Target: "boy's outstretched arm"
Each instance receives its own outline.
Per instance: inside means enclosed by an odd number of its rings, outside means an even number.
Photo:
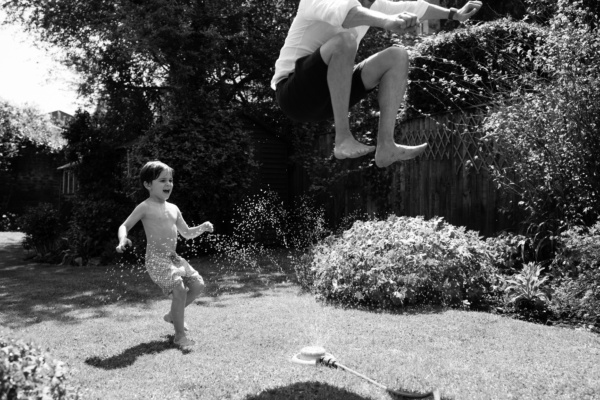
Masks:
[[[144,213],[145,207],[143,203],[138,205],[122,225],[118,228],[118,235],[119,243],[115,250],[121,254],[127,247],[132,245],[131,240],[127,238],[128,231],[143,217]]]
[[[214,229],[212,223],[207,221],[200,225],[195,227],[189,227],[183,217],[180,211],[177,210],[178,214],[176,224],[178,230],[181,235],[186,239],[190,239],[194,238],[198,236],[204,232],[213,232]]]

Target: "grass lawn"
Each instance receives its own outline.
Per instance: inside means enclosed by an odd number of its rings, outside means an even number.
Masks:
[[[421,392],[438,387],[444,399],[600,399],[600,336],[589,332],[537,325],[484,313],[434,309],[393,314],[341,309],[320,304],[310,296],[300,292],[291,273],[267,267],[261,272],[219,271],[210,259],[190,260],[207,281],[207,293],[186,309],[186,320],[198,345],[189,352],[171,346],[173,329],[161,319],[171,304],[144,273],[116,267],[66,267],[25,262],[16,236],[0,232],[0,334],[34,341],[70,367],[70,382],[85,388],[85,399],[330,399],[335,400],[392,399],[390,395],[364,380],[344,371],[296,365],[289,361],[303,346],[321,344],[343,364],[397,390]]]

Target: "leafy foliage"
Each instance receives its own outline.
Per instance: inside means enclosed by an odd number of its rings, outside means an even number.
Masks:
[[[254,143],[250,134],[237,119],[227,112],[217,112],[197,118],[192,121],[173,121],[168,124],[159,125],[152,129],[135,144],[130,166],[133,171],[125,187],[129,197],[138,200],[147,199],[147,192],[142,188],[138,178],[138,172],[146,161],[158,159],[175,169],[175,189],[171,199],[181,210],[188,223],[198,224],[208,220],[221,224],[228,220],[236,203],[240,201],[256,181],[258,165],[254,156]],[[142,190],[142,198],[136,195]]]
[[[494,291],[496,269],[492,263],[495,253],[477,234],[462,227],[458,228],[446,223],[440,217],[425,221],[422,217],[415,218],[391,216],[387,220],[362,222],[358,221],[340,236],[327,238],[312,249],[312,263],[308,267],[314,283],[314,290],[320,297],[339,302],[346,305],[365,304],[382,308],[390,308],[406,305],[436,304],[451,305],[466,301],[476,306],[483,304],[485,297]]]
[[[495,266],[502,275],[512,275],[522,270],[524,264],[536,259],[536,255],[531,243],[531,239],[523,235],[515,234],[505,232],[486,239],[487,244],[496,250],[497,257],[494,261]]]
[[[13,340],[0,335],[0,399],[43,399],[72,400],[80,398],[79,389],[67,384],[68,372],[64,363],[51,357],[48,353],[43,351],[33,343],[27,343],[21,340]]]
[[[516,308],[521,308],[523,303],[535,305],[539,303],[544,304],[549,303],[550,299],[544,285],[548,279],[548,276],[540,277],[542,269],[541,265],[533,262],[524,265],[521,272],[515,274],[512,278],[505,281],[505,286],[504,290],[509,304],[514,304]]]
[[[66,259],[73,259],[81,257],[83,265],[87,263],[91,257],[99,257],[101,263],[106,264],[113,260],[116,255],[114,251],[117,229],[131,211],[121,203],[109,198],[88,198],[79,194],[71,201],[72,205],[68,228],[64,236],[69,247]]]
[[[0,171],[5,171],[10,168],[12,159],[19,155],[19,150],[29,144],[34,145],[39,151],[52,152],[56,152],[62,148],[66,143],[61,136],[61,129],[53,125],[48,116],[41,114],[37,109],[29,107],[17,107],[7,102],[0,99]]]
[[[522,74],[526,92],[521,85],[515,85],[505,101],[499,101],[499,105],[485,123],[486,140],[493,141],[506,161],[504,168],[494,170],[490,165],[495,180],[503,190],[517,194],[520,208],[524,211],[523,230],[533,236],[536,247],[551,257],[557,234],[571,226],[592,224],[600,214],[600,160],[598,156],[600,149],[599,129],[600,123],[600,38],[598,30],[590,30],[584,19],[585,13],[575,5],[569,8],[572,12],[569,18],[564,14],[556,15],[553,28],[542,42],[537,42],[532,61],[537,70],[543,70],[543,74]],[[569,22],[574,15],[575,21]]]
[[[25,234],[24,243],[25,247],[34,249],[38,257],[45,258],[50,257],[60,249],[61,245],[60,240],[60,236],[62,228],[58,211],[50,204],[46,203],[42,203],[37,206],[28,208],[26,212],[20,217],[19,222],[21,229]]]
[[[552,308],[555,313],[564,317],[572,317],[593,323],[600,324],[600,222],[598,222],[590,228],[574,227],[562,233],[558,241],[559,243],[557,255],[550,268],[554,279],[552,283],[554,290],[554,296],[552,300]]]
[[[82,3],[74,0],[63,1],[58,4],[26,0],[22,2],[7,2],[4,6],[13,18],[20,19],[43,40],[65,49],[67,62],[76,67],[87,81],[79,90],[86,95],[95,94],[101,101],[94,115],[80,113],[67,133],[69,161],[76,162],[81,194],[91,199],[108,196],[131,209],[139,184],[135,178],[138,168],[150,158],[159,158],[175,168],[179,185],[186,190],[175,191],[174,199],[190,221],[207,220],[227,221],[233,207],[255,182],[256,163],[251,137],[243,122],[244,115],[253,115],[262,122],[269,123],[282,116],[275,109],[272,90],[269,86],[275,60],[296,6],[293,1],[229,0],[221,3],[153,0],[144,2],[125,0],[109,3],[99,0]],[[128,166],[121,163],[129,149],[132,161]],[[124,170],[132,176],[123,178]]]
[[[536,44],[543,40],[545,32],[537,26],[505,19],[479,25],[467,25],[466,28],[425,38],[416,45],[411,53],[410,83],[407,90],[407,113],[409,117],[482,105],[496,100],[498,95],[502,96],[514,86],[528,83],[523,81],[524,74],[539,73],[539,68],[532,62],[537,49]]]

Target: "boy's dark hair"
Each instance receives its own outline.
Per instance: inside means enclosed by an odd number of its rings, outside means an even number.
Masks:
[[[142,186],[146,182],[150,183],[154,180],[158,178],[163,171],[166,170],[170,172],[173,177],[175,171],[170,167],[164,163],[160,161],[148,161],[142,168],[140,172],[140,179]]]

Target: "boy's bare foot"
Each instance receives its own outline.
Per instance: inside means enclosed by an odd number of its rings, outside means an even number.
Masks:
[[[165,322],[167,322],[173,324],[173,321],[170,315],[170,311],[169,313],[165,314],[163,318]],[[185,331],[189,331],[189,329],[187,323],[184,322],[184,329]]]
[[[341,142],[336,144],[334,148],[334,155],[337,159],[356,158],[363,156],[372,152],[375,150],[375,146],[369,146],[359,142],[355,139],[353,137],[349,137]]]
[[[190,347],[195,345],[196,344],[195,341],[194,341],[190,339],[185,336],[180,336],[182,337],[175,337],[174,340],[174,344],[180,347]]]
[[[427,143],[416,146],[408,146],[395,144],[393,146],[380,147],[378,146],[375,156],[375,162],[378,167],[383,168],[388,166],[397,161],[402,161],[411,159],[416,157],[423,153],[427,147]]]

